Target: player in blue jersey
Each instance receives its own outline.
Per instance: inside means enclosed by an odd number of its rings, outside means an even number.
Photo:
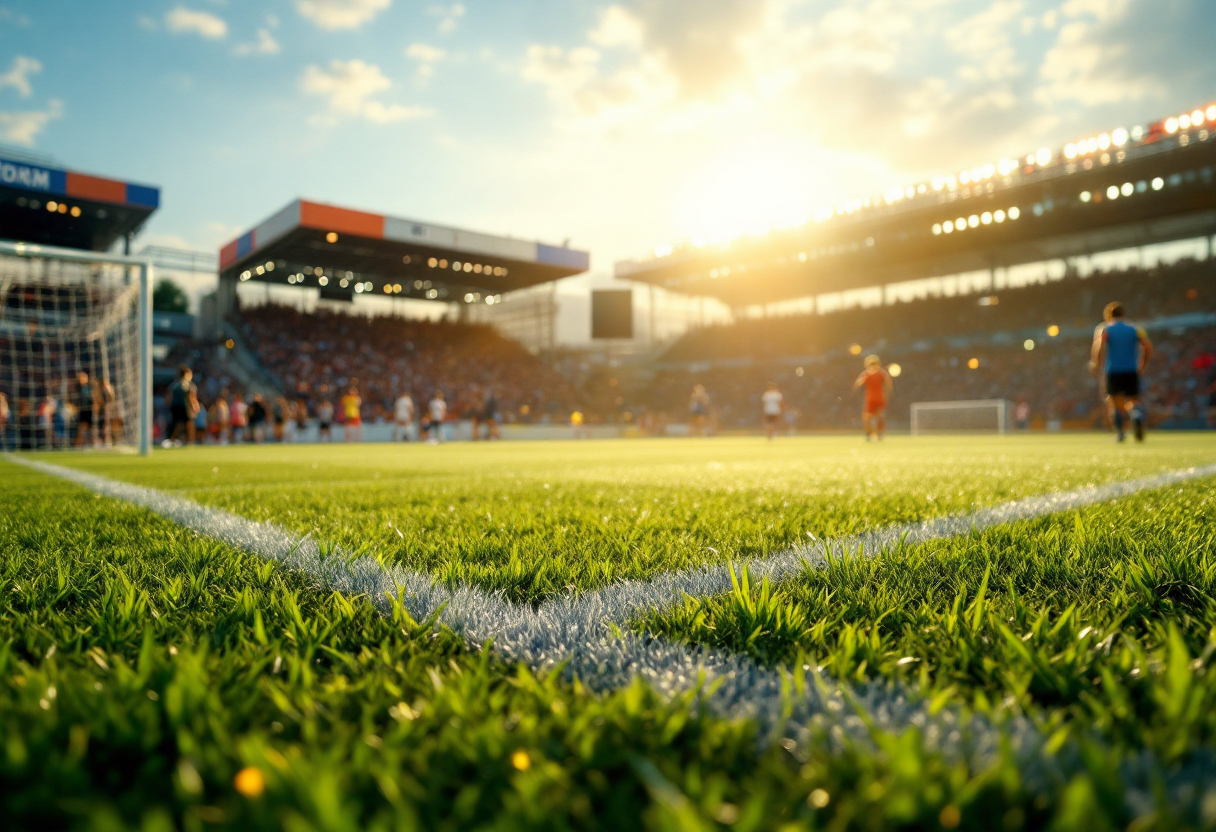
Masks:
[[[1092,346],[1090,368],[1094,373],[1104,372],[1107,401],[1119,442],[1124,440],[1125,415],[1131,419],[1137,441],[1144,441],[1145,415],[1140,403],[1141,374],[1153,353],[1153,346],[1142,328],[1124,321],[1124,309],[1120,302],[1112,302],[1105,307],[1104,316],[1105,324],[1096,335]]]

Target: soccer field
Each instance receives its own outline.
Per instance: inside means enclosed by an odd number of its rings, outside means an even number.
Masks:
[[[1206,667],[1216,646],[1216,436],[1154,434],[1146,445],[1113,445],[1106,436],[895,439],[871,446],[851,438],[652,440],[602,442],[192,448],[142,457],[57,454],[0,460],[0,814],[30,828],[553,829],[786,829],[1216,828],[1216,685]]]

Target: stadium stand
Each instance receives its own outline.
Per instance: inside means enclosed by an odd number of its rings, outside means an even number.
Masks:
[[[1148,369],[1146,401],[1153,421],[1157,426],[1201,427],[1216,365],[1216,270],[1212,263],[1186,259],[1167,266],[1105,273],[983,295],[933,299],[819,315],[793,315],[705,328],[686,335],[664,355],[652,385],[631,407],[655,411],[674,421],[683,418],[693,384],[705,384],[714,400],[714,415],[721,429],[754,428],[759,424],[759,397],[770,378],[782,385],[799,429],[852,427],[859,423],[859,403],[848,396],[851,383],[861,365],[861,353],[877,352],[901,367],[892,408],[893,422],[905,419],[912,401],[1001,398],[1030,404],[1033,426],[1098,426],[1104,416],[1095,382],[1087,367],[1092,333],[1108,300],[1122,300],[1133,319],[1146,325],[1159,353]]]
[[[390,317],[367,317],[328,310],[305,313],[291,307],[269,304],[241,310],[237,319],[240,331],[263,365],[286,394],[306,400],[310,414],[322,398],[337,399],[349,384],[357,384],[364,402],[364,419],[388,418],[394,400],[404,388],[420,406],[438,389],[444,390],[452,414],[459,417],[472,408],[477,396],[493,390],[504,418],[510,421],[535,421],[546,417],[563,419],[581,400],[575,388],[516,342],[503,337],[489,326],[443,321],[438,322]]]

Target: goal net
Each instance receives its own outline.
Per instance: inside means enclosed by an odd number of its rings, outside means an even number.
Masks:
[[[919,402],[911,404],[910,422],[911,434],[915,436],[936,433],[995,433],[1002,434],[1006,432],[1008,404],[1003,398],[982,400]]]
[[[149,452],[151,441],[150,265],[132,258],[0,241],[0,451],[117,447]]]

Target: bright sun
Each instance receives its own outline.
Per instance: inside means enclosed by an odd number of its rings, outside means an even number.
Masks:
[[[810,186],[814,178],[807,152],[799,155],[787,147],[766,143],[737,149],[718,157],[689,183],[682,208],[684,224],[708,241],[724,240],[744,234],[756,234],[805,222],[815,206],[815,196]]]

